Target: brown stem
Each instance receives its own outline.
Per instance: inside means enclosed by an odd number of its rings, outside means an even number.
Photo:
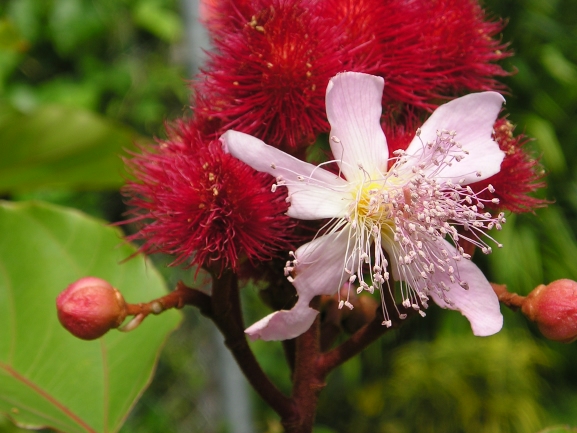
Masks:
[[[292,398],[297,408],[297,412],[290,417],[284,417],[281,421],[286,433],[311,433],[313,428],[320,391],[324,388],[325,384],[316,367],[316,361],[320,353],[320,330],[319,319],[318,317],[310,328],[296,339],[295,366],[293,377],[293,387]],[[318,298],[311,302],[311,307],[318,308]]]
[[[225,338],[225,344],[232,354],[248,381],[256,391],[282,419],[290,419],[295,417],[296,408],[292,400],[283,394],[270,380],[262,370],[249,346],[245,335],[240,305],[240,299],[237,278],[232,272],[225,272],[220,278],[213,274],[212,307],[210,316]]]
[[[498,298],[500,302],[504,304],[508,307],[515,311],[521,307],[525,301],[526,297],[519,295],[515,293],[511,293],[507,291],[506,285],[502,285],[493,283],[490,283]]]
[[[196,305],[205,315],[210,314],[211,307],[210,296],[198,290],[188,287],[179,281],[175,290],[162,297],[146,303],[130,304],[126,304],[128,315],[137,315],[141,314],[145,316],[152,314],[159,314],[168,309],[175,308],[179,309],[186,305]]]

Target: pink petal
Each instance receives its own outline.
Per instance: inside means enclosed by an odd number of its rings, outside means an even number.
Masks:
[[[385,136],[381,128],[380,119],[382,111],[381,102],[384,84],[384,80],[380,77],[354,72],[345,72],[333,77],[329,82],[326,94],[326,107],[328,119],[331,125],[330,144],[335,159],[340,162],[341,169],[348,181],[359,180],[366,180],[366,174],[380,179],[387,170],[388,150]]]
[[[487,178],[499,172],[504,153],[500,150],[498,145],[491,137],[495,121],[505,100],[498,92],[483,92],[467,95],[449,102],[437,108],[421,128],[420,136],[413,139],[407,150],[407,154],[414,155],[421,151],[423,144],[437,139],[436,134],[438,130],[456,131],[455,140],[460,143],[468,153],[461,162],[453,162],[452,166],[445,167],[436,177],[447,178],[456,183],[461,179],[465,179],[464,184],[473,183]],[[481,172],[481,176],[477,176],[477,172]]]
[[[290,310],[283,310],[274,312],[247,328],[244,332],[253,340],[260,339],[266,341],[292,339],[302,334],[310,328],[319,312],[311,308],[299,299],[296,305]]]
[[[458,272],[461,280],[468,283],[469,289],[464,289],[457,283],[451,283],[446,273],[436,272],[434,276],[436,282],[442,281],[451,289],[445,294],[450,302],[449,304],[437,294],[432,291],[428,294],[439,306],[459,311],[468,319],[471,325],[474,335],[479,336],[488,336],[496,333],[502,329],[503,320],[498,299],[490,284],[480,269],[470,260],[462,259],[458,264]],[[456,249],[445,240],[445,248],[453,255]]]
[[[347,225],[343,230],[322,236],[300,247],[295,253],[298,264],[295,270],[294,285],[300,298],[305,297],[311,300],[316,295],[332,295],[341,287],[348,275],[344,273],[344,268],[354,269],[356,265],[356,255],[350,251],[350,245],[355,243],[351,237],[351,228]]]
[[[280,340],[294,338],[307,330],[312,324],[318,312],[308,306],[310,302],[316,295],[333,295],[341,287],[348,275],[344,273],[345,256],[350,239],[349,229],[345,228],[344,230],[322,236],[300,247],[294,254],[298,262],[295,271],[296,275],[293,283],[296,287],[299,298],[295,306],[290,310],[283,310],[275,312],[257,322],[244,331],[253,339]],[[350,261],[356,260],[356,256],[352,255]]]
[[[269,173],[277,178],[281,176],[288,184],[290,205],[287,214],[292,217],[307,220],[311,220],[344,216],[351,198],[348,184],[345,180],[330,172],[314,165],[302,161],[277,149],[250,135],[236,131],[230,130],[223,134],[220,138],[227,152],[259,171]]]

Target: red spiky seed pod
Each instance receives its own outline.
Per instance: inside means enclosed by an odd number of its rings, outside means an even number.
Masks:
[[[258,0],[238,5],[229,0],[221,2],[221,7],[227,6],[234,12],[228,16],[225,26],[220,19],[209,20],[209,27],[213,32],[215,51],[209,55],[208,64],[199,79],[197,90],[204,100],[204,115],[208,118],[221,118],[222,130],[233,129],[253,135],[272,145],[289,149],[306,146],[314,141],[318,133],[328,130],[324,104],[327,81],[338,72],[345,68],[342,57],[345,49],[340,42],[339,29],[317,11],[316,1],[308,0]]]
[[[357,48],[351,52],[351,70],[359,71],[382,76],[386,82],[383,97],[386,114],[391,116],[403,111],[402,103],[414,108],[434,109],[441,102],[472,91],[504,89],[495,77],[508,75],[496,62],[510,55],[506,50],[506,45],[496,38],[503,28],[502,21],[489,21],[485,13],[475,0],[438,0],[415,2],[392,0],[329,0],[325,2],[324,14],[331,17],[335,23],[340,23],[346,44]]]
[[[126,163],[136,177],[125,186],[124,192],[132,209],[130,222],[137,222],[141,229],[127,239],[144,241],[140,249],[145,253],[165,253],[176,256],[172,264],[200,265],[221,271],[227,267],[237,270],[242,257],[255,261],[268,259],[278,251],[290,247],[289,239],[293,223],[285,214],[288,205],[282,192],[271,193],[271,176],[257,172],[232,156],[223,152],[220,141],[203,138],[199,131],[203,129],[194,122],[181,120],[171,129],[168,139],[160,142],[159,146],[147,148]]]

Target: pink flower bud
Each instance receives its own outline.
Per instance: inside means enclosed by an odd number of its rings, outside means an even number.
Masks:
[[[542,334],[548,339],[565,343],[569,343],[577,339],[577,282],[566,279],[562,279],[553,282],[546,286],[541,284],[529,294],[522,305],[522,311],[525,316],[536,323]]]
[[[110,329],[118,327],[124,320],[127,314],[126,304],[121,293],[106,281],[95,277],[84,277],[68,286],[65,290],[58,295],[56,302],[59,321],[67,330],[77,337],[86,340],[91,340],[101,337]]]

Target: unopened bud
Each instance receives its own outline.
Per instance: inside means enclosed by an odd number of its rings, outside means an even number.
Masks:
[[[126,304],[121,293],[106,281],[95,277],[85,277],[68,286],[65,290],[58,295],[56,302],[58,317],[61,324],[70,332],[77,337],[86,340],[92,340],[103,336],[108,330],[119,327],[127,316]]]
[[[569,343],[577,339],[577,282],[566,279],[562,279],[553,282],[546,286],[541,285],[534,289],[525,299],[522,305],[521,310],[526,317],[535,322],[543,335],[548,339],[565,343]]]

